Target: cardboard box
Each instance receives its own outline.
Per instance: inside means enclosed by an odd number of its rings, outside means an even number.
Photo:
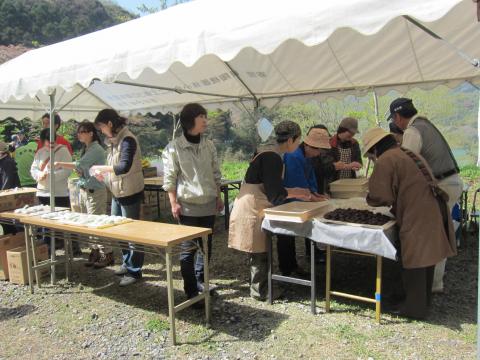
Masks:
[[[11,249],[17,248],[25,245],[25,239],[24,232],[20,232],[15,235],[10,235],[12,234],[0,236],[0,280],[9,280],[9,275],[7,257],[7,251]]]
[[[19,189],[1,190],[0,193],[0,211],[5,211],[17,209],[22,207],[26,205],[36,205],[36,188],[17,188]]]
[[[143,174],[144,178],[149,178],[158,176],[157,175],[157,168],[155,167],[148,167],[141,170],[143,170]]]
[[[10,282],[17,284],[26,285],[28,284],[28,279],[27,256],[25,247],[21,247],[13,249],[7,251],[7,256]],[[36,256],[37,262],[43,261],[48,259],[48,248],[46,244],[43,244],[36,247]],[[39,271],[40,278],[49,275],[50,269],[48,268],[44,268]]]

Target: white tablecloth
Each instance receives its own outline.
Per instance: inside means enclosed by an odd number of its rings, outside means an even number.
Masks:
[[[373,254],[391,259],[396,261],[396,250],[392,243],[395,242],[397,236],[395,226],[385,232],[381,229],[375,229],[358,226],[351,226],[323,223],[315,218],[304,223],[296,223],[263,219],[262,228],[273,233],[310,238],[319,243],[331,245],[341,248]]]

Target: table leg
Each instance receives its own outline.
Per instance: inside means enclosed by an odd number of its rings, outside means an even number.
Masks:
[[[29,238],[31,243],[30,252],[31,256],[30,257],[30,265],[33,261],[33,266],[36,267],[37,265],[36,243],[36,240],[34,236],[33,236]],[[35,275],[35,280],[38,287],[41,288],[40,276],[39,275],[39,270],[35,269],[34,271]]]
[[[33,240],[34,235],[30,225],[26,225],[24,226],[25,232],[25,241],[26,251],[27,261],[28,277],[30,290],[33,295],[34,292],[33,280],[32,261],[32,255],[30,245]],[[29,238],[31,237],[32,239]]]
[[[159,219],[160,217],[160,198],[159,193],[160,193],[157,189],[156,193],[157,201],[157,213]]]
[[[170,331],[171,340],[173,345],[176,345],[175,319],[174,298],[173,278],[172,275],[172,258],[171,249],[167,248],[166,251],[166,264],[167,280],[168,302],[169,313]]]
[[[331,281],[331,246],[327,244],[326,253],[326,284],[325,305],[325,310],[327,313],[330,312],[330,301]]]
[[[380,256],[376,256],[377,267],[376,280],[375,305],[376,303],[376,320],[379,324],[380,323],[381,313],[381,291],[382,269],[382,257]]]
[[[50,243],[51,247],[51,259],[52,263],[51,268],[51,285],[55,285],[56,281],[56,268],[55,264],[56,258],[56,246],[55,231],[50,229],[51,233],[51,239]]]
[[[209,264],[208,241],[208,235],[204,235],[202,238],[202,242],[204,255],[204,292],[205,300],[206,322],[206,327],[210,327],[211,308],[210,303],[209,277]]]
[[[72,241],[71,238],[70,234],[65,233],[64,235],[65,241],[64,239],[65,255],[65,264],[66,276],[67,282],[70,282],[71,264],[70,259],[71,252],[70,254],[70,249]]]
[[[224,199],[225,213],[225,229],[228,230],[229,226],[230,209],[229,208],[229,191],[228,186],[223,188]]]
[[[272,240],[273,234],[269,233],[268,235],[267,233],[267,247],[268,253],[267,251],[268,265],[268,277],[267,275],[268,283],[268,302],[271,306],[272,305],[273,301],[273,288],[272,279],[273,265],[273,261],[272,257],[273,249]]]
[[[315,252],[316,248],[314,240],[310,240],[311,256],[311,310],[312,314],[316,315],[316,265]]]

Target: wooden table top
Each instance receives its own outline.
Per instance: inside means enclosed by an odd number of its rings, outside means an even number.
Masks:
[[[10,212],[1,212],[0,217],[18,220],[25,224],[48,227],[47,228],[86,235],[90,235],[131,242],[137,244],[161,247],[168,247],[173,246],[187,240],[190,240],[213,233],[211,229],[163,223],[134,220],[131,222],[102,229],[98,229],[62,224],[56,221],[49,220],[34,216],[27,216]]]

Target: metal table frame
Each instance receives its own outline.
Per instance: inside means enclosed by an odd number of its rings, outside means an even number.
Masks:
[[[379,324],[381,320],[381,306],[382,266],[382,256],[369,253],[338,248],[332,245],[326,244],[326,272],[325,305],[325,311],[330,313],[331,297],[334,296],[341,297],[364,302],[375,304],[375,318]],[[337,291],[331,290],[332,256],[332,252],[361,256],[372,257],[376,259],[376,266],[375,293],[373,298],[365,297]],[[268,265],[268,301],[270,305],[273,303],[273,281],[285,282],[311,287],[311,310],[312,314],[316,314],[316,275],[315,252],[315,243],[320,243],[322,242],[310,239],[311,255],[310,263],[311,272],[309,280],[273,274],[273,250],[272,241],[273,233],[269,232],[267,239]]]
[[[121,249],[131,249],[128,243],[138,247],[135,251],[141,251],[161,256],[166,262],[168,305],[170,329],[170,335],[173,345],[176,345],[175,315],[180,311],[192,305],[197,302],[204,300],[205,304],[206,327],[210,327],[211,312],[209,284],[209,261],[208,256],[204,256],[204,292],[175,306],[174,297],[173,277],[172,270],[173,266],[172,257],[175,254],[174,249],[178,244],[171,246],[155,246],[140,244],[135,244],[135,242],[115,239],[107,237],[96,236],[55,229],[52,224],[44,225],[28,224],[28,218],[23,218],[21,222],[25,230],[25,241],[27,260],[29,285],[31,293],[34,294],[34,289],[33,280],[35,271],[35,279],[39,288],[41,287],[40,277],[38,271],[40,268],[50,267],[52,272],[51,283],[55,285],[55,266],[61,263],[65,263],[67,281],[70,281],[71,263],[73,259],[72,241],[76,241],[91,245],[95,244],[113,247]],[[38,235],[44,235],[51,236],[52,240],[51,245],[54,250],[56,239],[65,241],[65,258],[62,262],[55,258],[55,251],[51,252],[51,258],[37,263],[35,251]],[[197,236],[192,236],[192,240],[201,236],[203,249],[199,248],[204,254],[208,254],[208,234]],[[3,223],[20,225],[20,221],[2,218],[0,220]]]
[[[283,282],[287,283],[291,283],[310,287],[311,291],[311,310],[312,314],[316,314],[316,274],[315,251],[315,242],[312,240],[310,240],[311,257],[311,276],[310,280],[302,279],[289,276],[285,276],[276,274],[273,274],[273,244],[272,237],[270,234],[267,238],[268,256],[268,302],[271,306],[273,303],[273,281]]]
[[[224,197],[225,211],[225,229],[227,230],[229,226],[230,209],[229,206],[229,191],[235,190],[239,190],[241,186],[242,180],[226,180],[222,182],[221,187],[221,191]],[[160,216],[160,195],[159,197],[160,192],[164,192],[163,185],[157,184],[144,184],[144,191],[156,192],[157,202],[157,212],[159,218]]]

